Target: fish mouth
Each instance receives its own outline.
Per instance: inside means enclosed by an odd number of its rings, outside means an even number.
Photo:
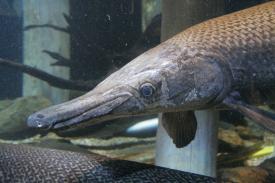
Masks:
[[[120,96],[110,101],[107,101],[94,108],[87,111],[78,115],[65,120],[60,121],[55,123],[51,128],[54,129],[63,129],[67,127],[75,126],[77,125],[78,126],[82,124],[87,121],[91,121],[90,126],[92,122],[93,126],[95,124],[98,122],[103,121],[110,119],[118,118],[121,116],[117,114],[111,116],[111,114],[110,113],[116,108],[125,102],[130,98],[126,96]]]
[[[94,105],[83,105],[83,110],[79,109],[80,104],[78,100],[72,100],[75,102],[68,102],[47,108],[43,110],[37,112],[29,116],[27,123],[29,127],[44,129],[49,130],[60,130],[69,128],[73,126],[83,126],[87,125],[85,122],[89,121],[88,125],[93,125],[99,122],[117,118],[121,117],[121,114],[112,114],[112,111],[119,107],[121,105],[128,100],[132,96],[128,93],[123,93],[125,94],[113,95],[102,100],[103,96],[100,97],[102,99],[99,103],[95,100],[90,101]],[[72,106],[76,105],[75,109],[78,109],[76,113]],[[70,108],[66,109],[66,105],[70,104]],[[94,96],[93,99],[97,99]],[[89,99],[86,100],[89,101]]]

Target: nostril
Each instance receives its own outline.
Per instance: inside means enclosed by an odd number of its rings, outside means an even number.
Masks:
[[[37,114],[33,115],[32,115],[28,117],[27,122],[28,126],[34,128],[44,128],[48,126],[48,125],[44,120],[40,119],[46,116]]]
[[[41,118],[39,119],[46,117],[42,114],[37,114],[37,118]]]
[[[37,127],[40,128],[44,125],[39,121],[36,121]]]

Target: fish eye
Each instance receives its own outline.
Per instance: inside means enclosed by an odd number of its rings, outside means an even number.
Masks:
[[[147,98],[148,97],[152,96],[155,90],[155,87],[150,83],[145,83],[141,85],[139,91],[140,89],[140,92],[142,96]]]

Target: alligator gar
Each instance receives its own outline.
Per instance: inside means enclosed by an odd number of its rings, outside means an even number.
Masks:
[[[164,113],[168,115],[172,112],[184,111],[172,121],[163,125],[177,147],[183,147],[193,140],[197,126],[194,110],[213,108],[217,109],[224,108],[235,109],[271,131],[275,132],[275,115],[255,107],[255,105],[266,104],[274,104],[275,98],[275,2],[271,1],[257,6],[209,20],[189,28],[139,56],[116,72],[108,77],[91,91],[84,95],[70,101],[44,109],[33,114],[28,118],[28,125],[32,127],[57,129],[84,124],[97,124],[107,120],[134,115],[158,113]]]
[[[209,177],[156,166],[123,160],[112,159],[96,154],[89,154],[35,147],[23,145],[0,144],[0,182],[50,182],[80,182],[105,183],[114,182],[118,183],[131,182],[177,182],[184,183],[201,182],[212,183],[216,182],[214,178]]]

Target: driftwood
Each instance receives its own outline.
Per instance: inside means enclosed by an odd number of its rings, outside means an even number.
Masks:
[[[117,53],[110,50],[106,50],[97,46],[98,51],[101,53],[103,60],[115,60],[117,62],[111,70],[116,70],[116,68],[120,67],[126,63],[130,60],[142,53],[148,49],[156,45],[160,42],[160,28],[161,16],[157,15],[152,21],[151,23],[141,36],[134,46],[128,50],[121,53]],[[69,80],[58,77],[48,73],[44,71],[31,66],[26,65],[6,59],[0,57],[0,66],[9,68],[14,69],[17,71],[25,73],[42,80],[48,83],[49,85],[63,89],[67,89],[84,91],[88,91],[94,88],[102,79],[89,81],[77,80]],[[34,25],[25,26],[24,31],[36,28],[50,28],[59,31],[65,32],[71,35],[72,39],[78,40],[79,39],[85,38],[85,35],[78,34],[76,35],[72,35],[72,29],[78,29],[77,24],[76,26],[77,21],[65,14],[63,15],[68,25],[66,28],[50,24]],[[53,66],[62,66],[71,68],[76,67],[82,67],[89,63],[87,60],[81,61],[68,59],[59,54],[59,53],[47,50],[41,50],[45,53],[49,55],[53,59],[57,61],[51,64]],[[82,33],[80,30],[78,32]],[[91,44],[95,46],[97,45]]]
[[[124,63],[129,61],[147,50],[155,46],[160,43],[160,36],[161,18],[160,14],[154,17],[144,32],[136,42],[131,48],[121,53],[118,53],[111,50],[107,50],[104,48],[97,46],[97,44],[91,44],[89,45],[95,47],[97,51],[101,54],[104,59],[113,60],[117,60],[115,61],[119,62],[120,59],[122,63],[117,63],[119,67]],[[24,27],[24,31],[27,31],[31,29],[38,28],[48,28],[59,31],[65,32],[70,34],[72,40],[79,42],[82,42],[78,40],[86,39],[87,36],[83,34],[77,25],[79,20],[74,20],[74,18],[65,14],[62,14],[68,25],[66,28],[55,25],[49,24],[31,25]],[[57,60],[57,62],[50,65],[64,66],[71,67],[77,64],[84,65],[89,61],[74,61],[65,58],[58,53],[47,50],[42,50],[52,58]],[[72,33],[77,31],[77,34]]]
[[[66,58],[55,52],[54,52],[47,50],[43,50],[43,52],[47,54],[52,58],[58,61],[55,61],[57,62],[50,64],[53,66],[59,66],[72,67],[74,63],[75,62],[71,60]]]
[[[40,79],[48,83],[52,86],[57,87],[63,89],[67,89],[84,91],[88,91],[95,87],[96,85],[99,81],[88,81],[70,80],[64,79],[50,74],[46,72],[36,68],[26,65],[9,60],[1,58],[0,59],[0,66],[9,67],[7,68],[15,69],[18,71],[19,71],[23,72],[32,76]]]
[[[64,32],[69,33],[68,29],[66,28],[61,27],[50,24],[44,24],[40,25],[30,25],[25,27],[24,30],[25,31],[35,28],[52,28],[52,29]]]
[[[83,33],[80,29],[78,25],[77,25],[79,20],[75,19],[71,16],[67,15],[64,13],[63,12],[63,16],[67,23],[68,24],[67,27],[61,27],[56,25],[50,24],[31,25],[25,26],[23,30],[26,31],[37,28],[49,28],[55,30],[64,32],[70,34],[71,39],[74,41],[79,42],[83,42],[79,40],[82,40],[87,39],[88,36],[84,34]],[[91,44],[88,46],[92,46],[96,48],[100,53],[106,52],[106,50],[100,47],[95,44]],[[101,55],[106,55],[106,53],[105,53]],[[52,56],[50,53],[49,56]],[[44,50],[44,52],[46,51],[48,50]],[[58,54],[59,53],[54,53],[56,54]],[[77,32],[77,34],[74,33]],[[53,53],[55,52],[51,52]],[[107,55],[109,55],[108,53]],[[75,63],[77,63],[76,61]]]

